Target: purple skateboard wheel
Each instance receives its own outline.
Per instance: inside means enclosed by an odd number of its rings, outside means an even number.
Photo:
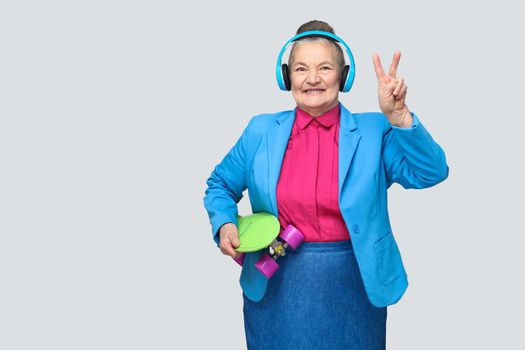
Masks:
[[[245,257],[245,255],[247,254],[243,253],[236,259],[233,259],[241,266],[243,266],[243,264]]]
[[[269,279],[273,276],[274,273],[278,270],[279,266],[269,255],[265,254],[263,254],[259,259],[255,265],[258,270]]]
[[[286,242],[295,250],[304,240],[304,235],[297,229],[292,225],[290,223],[286,228],[279,236],[280,238]]]

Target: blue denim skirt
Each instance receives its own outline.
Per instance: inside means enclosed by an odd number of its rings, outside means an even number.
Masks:
[[[386,349],[386,329],[387,307],[378,308],[369,303],[350,240],[333,242],[305,242],[295,251],[287,251],[286,255],[277,260],[280,267],[269,281],[266,292],[262,300],[258,302],[251,301],[243,294],[243,306],[244,324],[248,350],[307,349],[328,349],[332,350],[345,349],[364,349],[375,350]]]

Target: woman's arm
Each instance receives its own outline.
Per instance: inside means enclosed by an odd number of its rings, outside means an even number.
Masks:
[[[443,150],[433,139],[415,114],[410,111],[405,102],[407,92],[407,88],[403,78],[397,77],[397,70],[401,54],[396,50],[388,74],[384,71],[378,55],[373,55],[374,66],[378,82],[378,96],[380,108],[385,116],[385,129],[383,135],[382,156],[385,167],[387,182],[387,189],[394,181],[400,184],[405,188],[426,188],[435,185],[448,177],[449,170]]]
[[[382,152],[383,163],[385,167],[387,182],[387,189],[392,183],[396,182],[406,189],[411,188],[427,188],[435,185],[445,180],[448,176],[449,172],[449,168],[446,162],[446,157],[444,152],[440,145],[436,143],[430,134],[423,125],[415,113],[411,112],[412,120],[411,126],[407,128],[393,126],[385,117],[385,129],[383,137]]]
[[[238,225],[237,217],[238,213],[237,203],[243,198],[243,191],[247,188],[245,174],[246,143],[248,138],[248,132],[253,118],[243,132],[241,136],[235,144],[222,160],[214,169],[206,182],[208,187],[205,191],[205,195],[203,199],[204,205],[207,211],[212,229],[212,236],[218,247],[220,242],[219,235],[219,230],[221,226],[229,222]]]

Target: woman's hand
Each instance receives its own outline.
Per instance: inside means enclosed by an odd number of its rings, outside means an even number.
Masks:
[[[240,244],[238,236],[238,231],[237,226],[233,223],[227,223],[222,225],[219,231],[220,243],[219,247],[222,253],[230,256],[235,259],[236,259],[242,254],[233,248],[237,248]]]
[[[407,127],[411,125],[412,121],[412,117],[410,111],[406,105],[405,100],[407,91],[407,87],[404,83],[404,79],[396,76],[401,53],[397,50],[394,54],[390,69],[388,74],[385,74],[380,61],[379,55],[373,53],[373,59],[376,75],[378,79],[378,94],[380,107],[382,111],[387,117],[390,123],[393,125],[401,127]]]

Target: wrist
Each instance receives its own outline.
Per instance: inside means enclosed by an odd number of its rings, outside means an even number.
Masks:
[[[233,225],[234,226],[236,225],[232,222],[227,222],[222,225],[221,225],[219,229],[219,233],[225,232],[224,231],[224,230]]]
[[[411,112],[408,108],[408,107],[403,108],[399,113],[393,114],[391,116],[387,116],[389,121],[393,126],[401,128],[409,128],[411,125],[413,121]]]

